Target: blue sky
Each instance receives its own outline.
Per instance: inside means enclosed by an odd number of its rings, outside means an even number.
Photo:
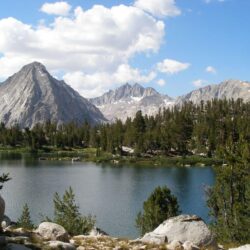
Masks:
[[[250,50],[250,14],[250,0],[244,0],[147,0],[123,1],[73,0],[65,1],[70,10],[57,9],[54,4],[58,1],[24,0],[9,0],[0,2],[0,79],[4,80],[9,75],[15,72],[23,65],[32,61],[37,60],[45,64],[52,74],[63,79],[84,96],[89,97],[98,95],[111,88],[115,88],[126,82],[138,82],[145,86],[151,86],[163,93],[173,96],[182,95],[196,88],[212,83],[218,83],[227,79],[249,80],[250,64],[249,60]],[[94,11],[94,5],[99,5],[104,7]],[[45,8],[45,3],[52,3]],[[125,9],[119,8],[123,4]],[[159,14],[164,9],[165,13]],[[148,1],[149,5],[144,4]]]

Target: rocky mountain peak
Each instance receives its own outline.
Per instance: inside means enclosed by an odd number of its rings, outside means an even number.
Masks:
[[[98,107],[109,120],[114,120],[118,118],[124,121],[128,117],[133,117],[139,109],[145,114],[152,115],[158,112],[159,108],[164,107],[173,100],[170,97],[162,95],[154,89],[149,87],[145,88],[137,83],[131,85],[127,83],[114,90],[111,90],[103,95],[99,97],[90,99],[91,102]]]
[[[19,76],[21,74],[29,74],[27,73],[34,74],[40,74],[42,76],[49,75],[49,73],[44,65],[38,62],[33,62],[31,63],[26,65],[22,67],[22,69],[18,72]]]

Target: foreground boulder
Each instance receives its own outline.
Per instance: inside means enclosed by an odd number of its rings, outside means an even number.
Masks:
[[[45,222],[41,223],[36,231],[44,240],[58,241],[67,242],[69,241],[69,237],[67,231],[61,226],[57,224],[49,222]]]
[[[11,225],[11,220],[8,216],[4,215],[2,221],[1,220],[1,225],[2,229],[6,229],[7,227]]]
[[[1,224],[1,223],[4,217],[5,207],[5,202],[3,198],[2,198],[0,194],[0,226]]]
[[[184,243],[187,241],[191,242],[194,246],[201,247],[207,247],[216,248],[216,243],[212,233],[204,222],[200,217],[193,215],[182,215],[175,217],[173,217],[165,221],[160,225],[152,232],[145,234],[141,239],[142,242],[160,244],[166,243],[170,243],[174,241]]]

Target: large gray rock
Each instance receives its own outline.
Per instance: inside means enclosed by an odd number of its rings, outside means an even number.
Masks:
[[[0,194],[0,223],[3,221],[5,209],[5,202],[3,198],[2,198]]]
[[[213,235],[207,226],[201,218],[197,216],[193,215],[182,215],[175,217],[173,217],[165,221],[160,225],[152,232],[145,234],[141,239],[141,241],[146,242],[159,244],[159,239],[164,239],[164,237],[169,244],[174,241],[178,241],[182,243],[188,241],[192,242],[195,246],[202,247],[215,247],[216,245],[215,240]]]
[[[69,238],[67,231],[61,226],[57,224],[49,222],[45,222],[41,223],[36,231],[41,237],[45,240],[59,241],[68,242]]]

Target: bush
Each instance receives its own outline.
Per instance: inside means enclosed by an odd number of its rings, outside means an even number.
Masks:
[[[22,214],[21,215],[17,222],[17,227],[21,227],[27,229],[33,229],[34,227],[34,225],[31,219],[30,214],[29,208],[27,204],[25,204],[23,208]]]
[[[136,219],[136,226],[139,230],[141,234],[142,235],[153,230],[165,220],[171,217],[178,215],[180,212],[178,203],[177,199],[166,186],[162,187],[157,187],[145,202],[144,201],[143,208],[143,212],[139,212]]]
[[[82,216],[80,212],[79,211],[79,206],[76,205],[75,200],[75,196],[71,187],[70,187],[68,191],[67,189],[61,199],[58,193],[55,193],[54,198],[54,218],[53,222],[58,224],[62,226],[67,230],[69,234],[74,235],[82,234],[86,234],[93,228],[95,223],[95,219],[91,215],[87,216]]]

